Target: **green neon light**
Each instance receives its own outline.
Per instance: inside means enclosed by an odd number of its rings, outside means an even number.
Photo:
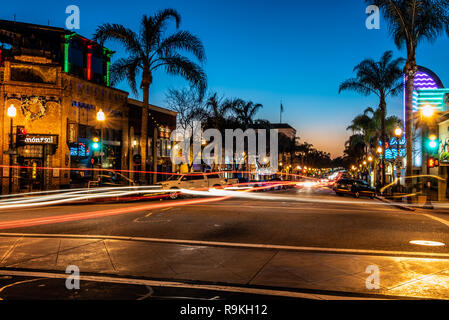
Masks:
[[[71,34],[65,35],[64,52],[64,71],[65,73],[69,73],[70,69],[69,54],[70,40],[75,36],[75,32]]]
[[[106,86],[110,87],[110,79],[111,73],[110,75],[111,64],[110,60],[112,55],[114,54],[114,52],[106,48],[103,48],[103,53],[106,64],[106,74],[104,75],[104,79]]]
[[[449,93],[449,89],[421,89],[417,91],[417,95],[413,97],[413,104],[415,109],[421,108],[422,106],[429,105],[440,111],[445,111],[447,108],[444,98],[447,93]]]
[[[64,54],[64,72],[67,73],[69,72],[69,44],[67,41],[64,45],[65,49]]]
[[[111,65],[110,61],[107,61],[106,64],[106,74],[105,78],[106,86],[110,87],[110,65]]]

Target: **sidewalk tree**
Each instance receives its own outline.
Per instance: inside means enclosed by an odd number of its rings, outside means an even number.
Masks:
[[[115,40],[122,44],[129,56],[120,59],[114,63],[111,69],[111,76],[114,84],[126,79],[133,93],[137,95],[137,78],[140,74],[140,87],[143,91],[143,100],[141,142],[141,152],[142,162],[146,167],[147,157],[149,90],[153,82],[154,72],[163,68],[167,74],[184,77],[203,94],[206,88],[206,76],[201,66],[179,52],[185,52],[191,54],[201,63],[205,62],[206,58],[204,47],[199,38],[187,31],[179,30],[172,34],[166,36],[169,21],[174,19],[177,29],[179,29],[181,18],[178,12],[172,9],[164,9],[151,16],[144,15],[141,20],[141,27],[138,33],[122,25],[106,23],[97,28],[94,39],[101,44],[108,40]],[[154,158],[153,163],[153,170],[157,172],[157,164]],[[153,174],[153,183],[157,176]]]
[[[202,123],[207,119],[208,115],[205,109],[205,103],[201,94],[194,88],[184,88],[180,89],[169,89],[166,94],[165,99],[168,109],[177,112],[177,131],[183,134],[182,140],[186,141],[190,139],[193,132],[195,123]],[[192,170],[194,161],[197,155],[193,155],[192,149],[190,154],[189,163],[187,163],[189,172]]]
[[[418,44],[424,40],[433,41],[445,32],[449,36],[449,0],[365,0],[368,5],[377,5],[383,13],[384,17],[389,22],[389,30],[397,47],[401,49],[405,46],[407,53],[407,57],[403,72],[406,76],[406,119],[403,120],[406,122],[405,132],[407,140],[407,156],[406,175],[411,177],[412,173],[412,105],[414,86],[414,78],[418,70],[416,59],[416,53]]]
[[[347,90],[351,90],[367,96],[370,95],[376,95],[379,99],[379,108],[381,111],[381,138],[383,145],[382,170],[382,184],[385,184],[385,160],[386,138],[386,129],[385,125],[386,111],[386,100],[388,96],[393,96],[399,94],[402,89],[402,71],[400,66],[403,62],[403,58],[393,59],[392,51],[388,51],[384,53],[379,61],[375,61],[372,59],[365,59],[352,70],[356,73],[356,77],[347,80],[340,84],[339,92]]]

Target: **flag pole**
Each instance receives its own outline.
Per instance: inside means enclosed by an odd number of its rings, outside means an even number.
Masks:
[[[280,123],[282,123],[282,116],[283,108],[282,101],[281,99],[280,110]]]

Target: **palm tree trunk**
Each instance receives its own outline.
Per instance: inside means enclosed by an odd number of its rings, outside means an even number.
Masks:
[[[407,62],[405,66],[406,82],[406,117],[405,121],[406,147],[406,176],[408,177],[412,176],[413,156],[412,148],[413,148],[412,134],[413,114],[413,98],[414,84],[414,80],[417,70],[416,63],[414,59],[407,59]]]
[[[382,179],[382,186],[385,186],[386,182],[385,158],[386,144],[386,129],[385,125],[386,111],[386,105],[385,98],[382,94],[381,99],[380,105],[381,115],[381,129],[382,149],[382,163],[381,167],[382,167],[381,171]]]
[[[148,150],[147,152],[148,142],[148,120],[149,98],[149,86],[144,80],[142,84],[143,94],[142,119],[141,124],[141,140],[140,144],[141,150],[141,169],[146,172],[141,176],[141,182],[148,183],[148,174],[146,173],[147,169],[147,158]]]
[[[155,184],[157,183],[158,161],[158,147],[157,149],[158,144],[159,130],[156,126],[153,131],[152,147],[153,149],[153,169],[152,167],[153,172],[152,179],[152,183]]]

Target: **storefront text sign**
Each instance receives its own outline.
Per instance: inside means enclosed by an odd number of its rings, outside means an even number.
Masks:
[[[25,143],[28,144],[58,144],[58,136],[56,135],[43,135],[31,134],[27,134],[25,139]]]

